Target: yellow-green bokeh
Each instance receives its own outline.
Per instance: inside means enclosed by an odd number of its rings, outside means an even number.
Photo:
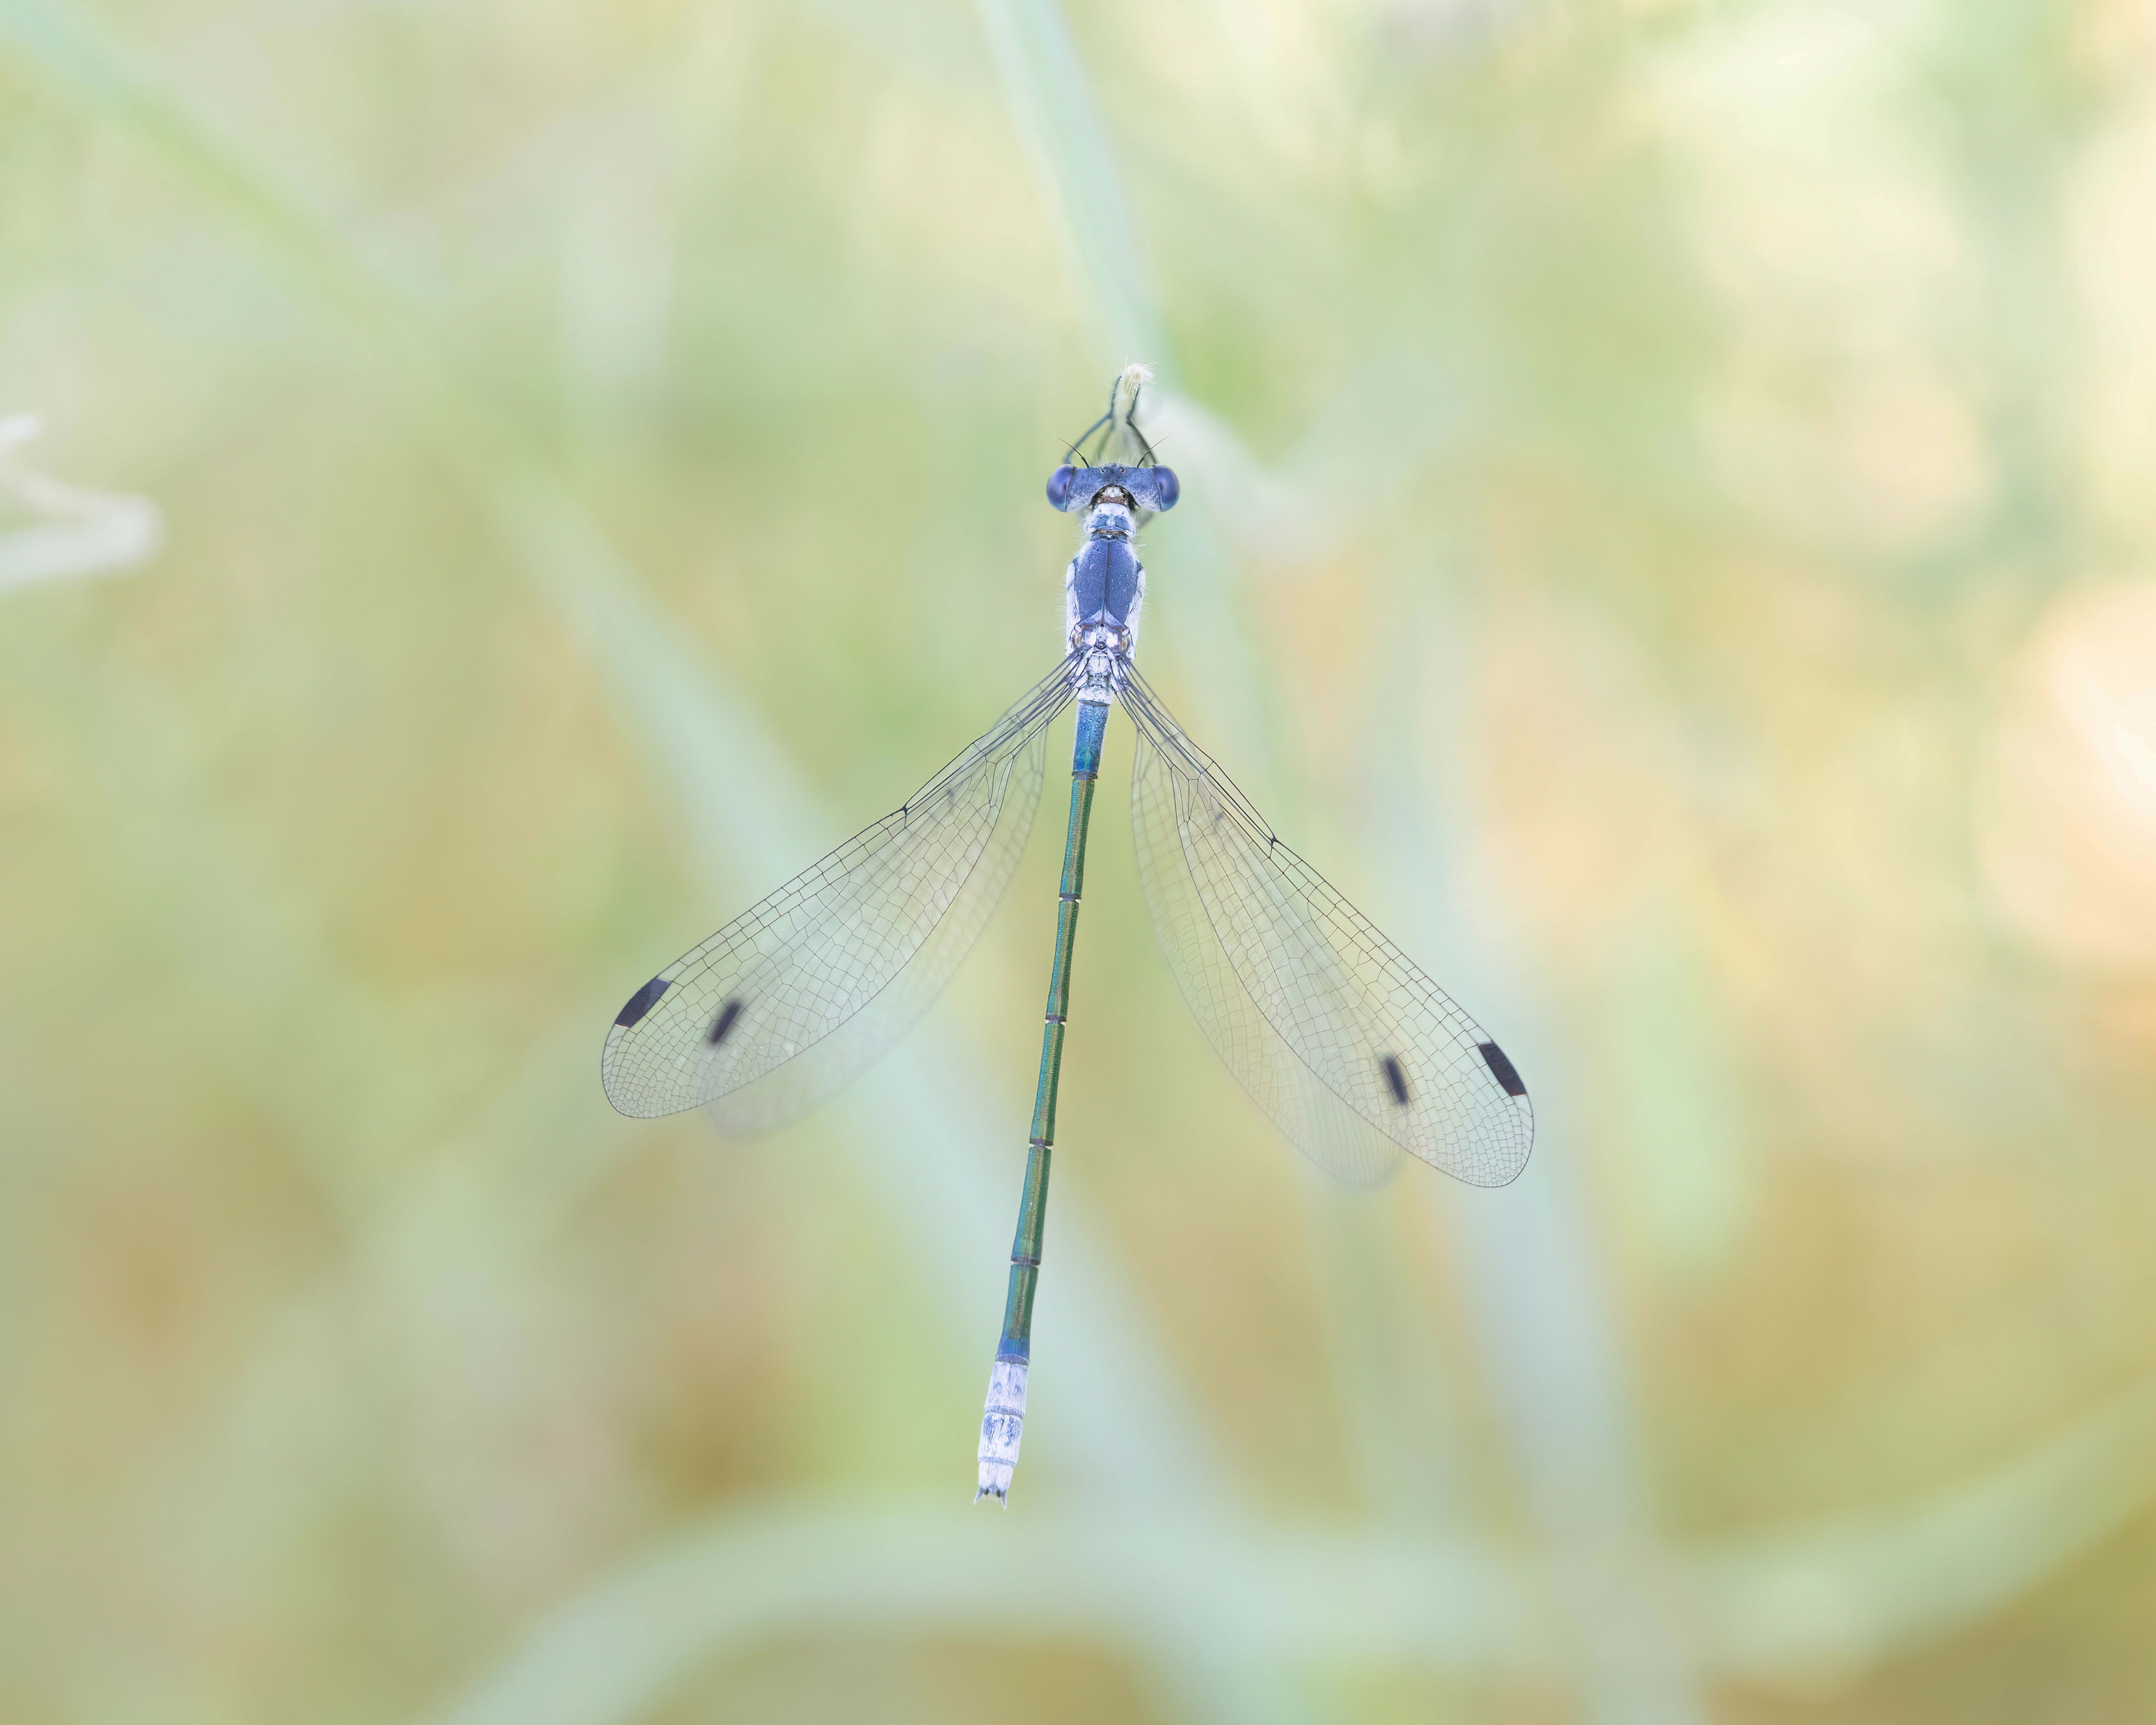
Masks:
[[[55,493],[0,495],[0,1712],[23,1725],[830,1720],[2124,1721],[2156,1693],[2156,26],[2125,0],[1823,5],[1810,0],[1255,0],[1248,3],[100,4],[0,0],[0,411],[45,420],[15,468],[155,505],[162,549],[81,578],[11,579]],[[1373,1196],[1319,1184],[1214,1062],[1152,946],[1122,809],[1130,734],[1111,728],[1079,947],[1024,1456],[1008,1515],[966,1506],[1021,1168],[1059,857],[1042,838],[954,988],[870,1081],[804,1125],[752,1145],[609,1112],[595,1070],[607,1020],[642,978],[925,779],[1058,656],[1070,530],[1040,486],[1127,358],[1162,367],[1158,431],[1190,501],[1150,531],[1144,662],[1182,716],[1297,846],[1516,1050],[1541,1110],[1537,1160],[1513,1188],[1471,1193],[1413,1166]]]

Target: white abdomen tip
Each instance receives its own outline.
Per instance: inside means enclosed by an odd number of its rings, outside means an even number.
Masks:
[[[982,1424],[978,1457],[978,1480],[975,1502],[988,1497],[1006,1503],[1020,1444],[1026,1396],[1028,1362],[998,1358],[994,1363]]]

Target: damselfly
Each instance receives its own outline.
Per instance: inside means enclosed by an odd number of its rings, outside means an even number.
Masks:
[[[1046,485],[1054,507],[1085,516],[1081,546],[1065,572],[1068,655],[991,728],[899,808],[753,906],[635,991],[608,1033],[601,1067],[607,1095],[621,1112],[647,1118],[703,1106],[729,1132],[767,1131],[805,1112],[855,1077],[910,1024],[948,978],[976,938],[1014,873],[1040,798],[1050,724],[1075,701],[1077,718],[1065,854],[1034,1114],[1004,1322],[981,1429],[977,1494],[1005,1501],[1019,1448],[1072,960],[1091,812],[1109,710],[1120,703],[1138,732],[1131,798],[1141,879],[1163,951],[1208,1040],[1256,1102],[1299,1148],[1332,1173],[1360,1183],[1383,1178],[1403,1151],[1475,1185],[1504,1184],[1524,1167],[1532,1140],[1532,1111],[1517,1070],[1494,1040],[1295,853],[1173,719],[1132,662],[1146,585],[1134,542],[1139,523],[1176,505],[1180,486],[1135,424],[1146,368],[1133,365],[1114,380],[1106,413],[1077,439]]]

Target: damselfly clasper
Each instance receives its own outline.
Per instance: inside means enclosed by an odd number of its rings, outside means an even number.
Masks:
[[[650,1117],[704,1106],[727,1131],[766,1131],[800,1116],[855,1076],[913,1021],[963,960],[1014,874],[1040,798],[1050,725],[1070,705],[1078,709],[1070,798],[1036,1096],[1004,1318],[981,1430],[977,1495],[1005,1500],[1019,1448],[1069,988],[1091,805],[1110,708],[1120,704],[1139,735],[1131,794],[1141,879],[1163,952],[1205,1035],[1241,1084],[1296,1147],[1335,1175],[1363,1183],[1383,1178],[1404,1151],[1471,1184],[1502,1185],[1521,1172],[1532,1143],[1532,1111],[1520,1075],[1496,1042],[1291,849],[1169,715],[1132,663],[1147,578],[1134,542],[1142,521],[1176,505],[1180,488],[1135,424],[1145,368],[1130,367],[1112,384],[1108,408],[1048,480],[1049,502],[1085,518],[1082,541],[1065,573],[1068,655],[991,727],[904,804],[742,914],[635,991],[608,1033],[601,1067],[608,1097],[624,1114]]]

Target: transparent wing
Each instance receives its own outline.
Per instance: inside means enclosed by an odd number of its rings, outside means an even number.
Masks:
[[[1497,1044],[1368,921],[1285,845],[1133,673],[1122,696],[1140,732],[1132,791],[1140,874],[1161,944],[1185,997],[1208,1039],[1243,1086],[1300,1149],[1336,1176],[1363,1184],[1384,1178],[1402,1149],[1474,1185],[1503,1185],[1523,1168],[1532,1142],[1532,1109],[1517,1072]]]
[[[721,1128],[737,1134],[770,1130],[807,1111],[850,1081],[911,1024],[963,960],[1010,880],[1034,819],[1045,771],[1046,727],[1072,697],[1074,662],[1066,660],[907,802],[742,914],[647,983],[625,1004],[605,1040],[601,1071],[608,1097],[622,1113],[649,1118],[707,1104]]]

